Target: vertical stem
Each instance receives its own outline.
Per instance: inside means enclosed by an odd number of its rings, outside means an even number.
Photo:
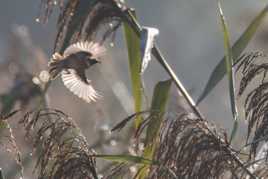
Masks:
[[[198,118],[203,119],[204,119],[203,115],[202,114],[199,110],[197,106],[196,106],[194,101],[185,88],[182,83],[177,76],[170,66],[166,61],[160,51],[156,44],[152,50],[152,53],[158,61],[161,64],[172,79],[175,84],[179,90],[180,92],[186,100],[194,113],[196,114]]]

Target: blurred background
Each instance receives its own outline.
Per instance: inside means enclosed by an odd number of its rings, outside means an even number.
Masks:
[[[132,1],[128,0],[128,6],[136,8],[138,19],[142,25],[156,27],[161,31],[157,41],[164,55],[194,99],[199,96],[216,64],[220,61],[224,53],[222,33],[217,10],[217,1],[207,0],[198,1],[190,0],[158,0]],[[114,45],[107,46],[108,52],[101,66],[88,72],[91,79],[104,97],[97,103],[87,104],[68,91],[60,80],[54,82],[48,92],[49,107],[60,109],[65,112],[73,118],[81,128],[89,143],[93,145],[100,140],[107,137],[107,132],[114,124],[134,112],[131,97],[130,83],[128,71],[127,51],[124,47],[122,33],[118,31]],[[0,20],[1,24],[0,33],[0,94],[6,94],[14,86],[13,82],[16,77],[13,72],[24,68],[28,72],[35,76],[42,70],[47,69],[47,62],[51,56],[57,31],[57,21],[58,11],[54,11],[47,24],[38,23],[40,1],[36,0],[21,1],[17,0],[1,1],[0,12]],[[232,43],[236,40],[257,14],[266,5],[266,1],[238,0],[226,0],[221,4],[229,26]],[[199,106],[208,120],[230,132],[232,125],[232,120],[229,105],[228,86],[225,78]],[[157,62],[153,60],[144,74],[146,93],[150,99],[154,85],[158,82],[168,78]],[[267,55],[268,27],[268,17],[265,22],[258,31],[246,51],[264,51]],[[103,143],[96,150],[101,153],[109,153],[121,146],[119,137],[115,135],[107,143]],[[0,166],[7,174],[16,164],[5,151],[1,149],[0,156]],[[17,137],[19,147],[25,145],[19,126],[14,125],[13,131]],[[245,135],[245,125],[240,125],[240,134],[237,141]],[[26,170],[26,177],[32,178],[32,169]],[[16,178],[20,175],[13,175],[9,173],[10,178]],[[18,67],[13,63],[19,63]]]

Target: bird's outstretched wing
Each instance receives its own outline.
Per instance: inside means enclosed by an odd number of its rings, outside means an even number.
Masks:
[[[93,56],[91,57],[97,59],[99,58],[105,54],[105,48],[97,43],[94,42],[82,41],[71,45],[65,50],[63,56],[66,57],[72,54],[74,54],[81,51],[87,52],[91,54]]]
[[[91,82],[86,78],[85,73],[84,71],[79,73],[75,70],[73,69],[66,69],[68,70],[63,70],[61,73],[62,80],[65,86],[72,92],[76,95],[84,100],[89,103],[96,100],[101,97],[93,87],[91,84]]]

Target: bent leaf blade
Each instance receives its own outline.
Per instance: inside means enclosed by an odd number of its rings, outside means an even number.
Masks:
[[[263,21],[267,14],[268,6],[267,6],[255,17],[247,28],[235,43],[232,47],[233,56],[234,64],[238,61],[238,58],[246,47],[256,32],[258,28]],[[225,63],[225,56],[217,65],[211,74],[209,79],[203,91],[197,101],[197,105],[200,104],[215,87],[224,76],[226,72]]]
[[[233,119],[234,119],[234,125],[231,134],[230,143],[235,136],[237,129],[238,125],[237,121],[238,115],[236,103],[235,92],[234,78],[233,65],[233,59],[232,50],[230,46],[229,34],[227,24],[224,17],[223,12],[221,8],[220,2],[218,2],[218,7],[220,14],[221,23],[223,31],[224,37],[224,44],[225,58],[226,70],[228,78],[229,86],[229,91],[230,101]]]

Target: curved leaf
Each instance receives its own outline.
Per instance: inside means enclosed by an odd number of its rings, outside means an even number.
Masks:
[[[172,82],[171,78],[170,80],[162,81],[158,83],[155,87],[151,106],[151,113],[149,117],[150,120],[147,129],[146,137],[145,142],[145,149],[143,153],[143,158],[153,159],[154,153],[157,146],[157,144],[156,140],[158,137],[160,129],[164,114],[165,114],[166,105],[168,100],[169,93]],[[147,177],[148,175],[148,171],[146,166],[141,166],[136,176],[136,178],[142,179]]]
[[[238,62],[238,58],[247,46],[249,42],[250,41],[260,25],[263,22],[264,18],[267,14],[268,6],[266,6],[251,23],[232,47],[232,51],[234,63]],[[200,96],[197,101],[198,105],[214,88],[217,84],[224,76],[226,72],[225,56],[218,64],[215,68],[211,74],[209,79],[205,87],[205,88]]]
[[[113,132],[117,130],[119,131],[126,126],[126,124],[136,117],[143,114],[151,112],[149,111],[140,111],[142,112],[138,112],[131,115],[127,117],[117,124],[111,129],[111,132]]]
[[[228,78],[229,84],[229,89],[230,101],[232,113],[233,118],[235,122],[232,130],[230,141],[231,142],[235,135],[237,130],[238,125],[237,121],[238,115],[236,104],[235,93],[234,78],[233,65],[233,61],[232,50],[230,46],[229,34],[227,24],[221,8],[220,0],[218,3],[218,7],[220,15],[221,23],[223,31],[224,37],[224,44],[225,58],[226,70]]]
[[[152,143],[157,136],[159,131],[163,116],[165,112],[166,106],[168,100],[169,92],[172,82],[172,80],[170,79],[168,80],[159,82],[155,87],[153,97],[152,99],[151,110],[152,111],[149,117],[150,118],[151,118],[149,123],[148,125],[146,137],[146,144]]]

